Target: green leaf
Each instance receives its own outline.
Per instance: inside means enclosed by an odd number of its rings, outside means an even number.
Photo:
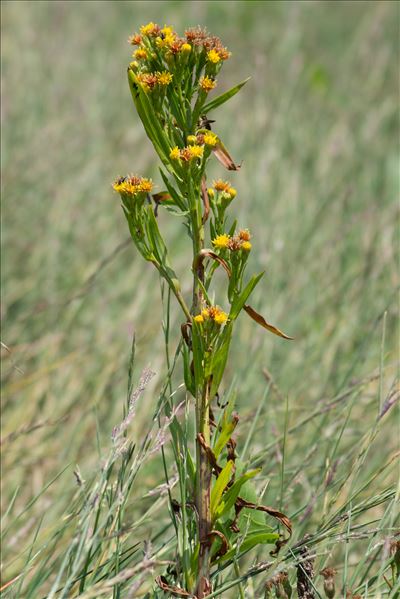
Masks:
[[[222,556],[218,561],[219,562],[225,561],[233,558],[236,556],[241,555],[247,552],[253,548],[261,544],[272,544],[276,542],[279,538],[279,534],[270,532],[257,532],[255,533],[251,533],[247,535],[239,547],[234,548],[230,550]]]
[[[213,518],[219,505],[224,491],[226,487],[230,480],[232,471],[234,466],[234,462],[230,459],[220,473],[211,492],[211,498],[210,502],[211,516]]]
[[[211,111],[225,103],[227,101],[239,92],[240,89],[249,81],[250,77],[249,77],[226,92],[215,98],[208,103],[204,105],[202,111],[206,114]]]
[[[229,316],[230,320],[235,320],[252,292],[257,284],[264,274],[263,272],[253,276],[248,283],[245,288],[238,297],[234,299],[232,303],[231,310]]]
[[[219,507],[217,511],[217,518],[227,515],[233,507],[238,496],[244,484],[249,480],[257,475],[261,471],[261,467],[247,472],[235,481],[233,485],[229,489],[224,496],[224,498]]]
[[[210,396],[213,397],[217,392],[223,376],[229,352],[229,350],[232,334],[232,323],[228,322],[225,326],[220,338],[219,346],[217,347],[212,359],[207,376],[212,376],[212,384],[210,392]]]
[[[232,420],[228,420],[224,421],[222,425],[222,429],[214,446],[213,451],[216,458],[219,456],[232,434],[237,425],[238,421],[238,417],[236,414],[236,418],[232,418]]]

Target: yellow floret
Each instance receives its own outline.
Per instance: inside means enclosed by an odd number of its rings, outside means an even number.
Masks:
[[[133,54],[132,56],[137,59],[139,60],[143,60],[147,58],[147,51],[143,48],[138,48]]]
[[[173,78],[173,75],[167,71],[163,71],[165,72],[158,72],[157,75],[157,80],[159,84],[159,85],[166,86],[170,84]]]
[[[225,323],[228,319],[228,315],[223,311],[219,309],[218,308],[215,312],[214,317],[214,322],[215,320],[216,324],[221,325]]]
[[[216,50],[212,49],[207,53],[207,57],[208,61],[214,64],[216,64],[220,62],[221,60],[221,58],[219,54]]]
[[[175,147],[171,149],[169,156],[171,160],[179,160],[180,156],[180,151],[178,147],[176,145]]]
[[[215,193],[213,189],[212,188],[208,188],[207,191],[209,198],[213,199],[215,197]]]
[[[183,43],[181,47],[181,51],[185,53],[187,53],[191,52],[192,48],[192,46],[191,45],[187,43]]]
[[[216,248],[220,249],[227,248],[229,243],[230,237],[229,235],[225,234],[221,234],[216,237],[212,242],[212,243]]]
[[[197,137],[194,135],[189,135],[187,138],[188,143],[191,144],[196,144],[197,140]]]
[[[252,247],[252,244],[248,241],[243,241],[243,243],[241,245],[241,249],[243,249],[245,251],[250,251]]]
[[[237,193],[237,190],[235,188],[231,187],[227,190],[227,192],[230,196],[232,199],[236,197]]]
[[[194,145],[195,146],[189,146],[188,148],[191,160],[192,159],[201,158],[203,155],[204,149],[202,146],[198,146]]]
[[[198,323],[203,323],[204,321],[204,316],[203,318],[202,314],[198,314],[200,315],[196,315],[193,320]]]
[[[154,23],[153,22],[149,22],[148,24],[141,26],[140,31],[142,34],[143,35],[150,35],[154,33],[154,32],[158,30],[158,26]]]
[[[204,144],[209,146],[214,147],[217,143],[218,142],[218,138],[215,134],[211,132],[208,132],[204,134]]]
[[[215,88],[217,84],[216,81],[207,76],[205,76],[200,79],[199,84],[202,89],[207,92],[208,92]]]

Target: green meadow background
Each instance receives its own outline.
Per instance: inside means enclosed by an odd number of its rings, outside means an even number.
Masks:
[[[11,1],[2,3],[2,503],[5,533],[2,549],[3,585],[24,573],[24,581],[8,585],[5,597],[44,597],[52,585],[60,561],[73,536],[75,523],[65,516],[78,491],[74,471],[77,465],[85,481],[96,475],[111,446],[111,430],[123,417],[132,334],[136,334],[135,381],[146,365],[157,373],[140,403],[129,434],[139,446],[152,417],[166,372],[158,275],[129,244],[127,226],[111,183],[115,177],[128,172],[152,177],[162,191],[155,155],[132,105],[125,72],[132,52],[126,38],[147,21],[174,25],[178,31],[197,24],[220,36],[233,54],[219,75],[218,93],[251,75],[248,85],[216,115],[215,128],[242,169],[228,174],[238,193],[231,210],[254,237],[249,271],[266,273],[254,295],[253,306],[295,339],[291,343],[270,335],[243,314],[239,320],[223,388],[236,390],[239,416],[238,450],[250,439],[246,454],[250,464],[263,466],[258,488],[265,488],[264,503],[282,508],[294,521],[294,544],[306,535],[318,535],[324,523],[340,514],[334,528],[316,544],[316,571],[325,565],[337,568],[337,588],[361,592],[363,597],[388,596],[390,590],[381,573],[398,523],[395,504],[398,475],[398,411],[396,391],[398,352],[398,245],[399,188],[398,65],[399,4],[395,2],[264,2],[248,1],[226,2],[40,2]],[[146,494],[164,481],[158,453],[147,457],[130,494],[130,517],[134,522],[155,500]],[[189,241],[180,220],[161,212],[160,223],[171,244],[172,259],[182,277],[184,293],[190,293]],[[154,539],[168,522],[167,498],[126,543]],[[246,597],[260,598],[265,573],[245,584]],[[47,542],[67,520],[62,538],[51,554]],[[48,561],[49,579],[31,583],[36,571]],[[172,329],[177,340],[182,316],[173,309]],[[151,572],[136,596],[143,596],[159,570]],[[209,177],[228,177],[219,163],[214,163]],[[269,548],[259,550],[257,559],[269,560]],[[321,577],[314,583],[323,597]],[[379,577],[372,591],[367,580]]]

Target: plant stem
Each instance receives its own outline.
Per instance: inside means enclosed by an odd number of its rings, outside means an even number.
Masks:
[[[198,537],[200,545],[199,551],[198,572],[198,585],[196,591],[198,599],[202,599],[211,589],[209,578],[209,561],[211,522],[210,500],[212,472],[208,457],[197,436],[196,443],[197,473],[196,505],[198,513]],[[201,434],[206,444],[210,445],[210,432],[209,409],[211,381],[207,380],[197,403],[197,434]]]
[[[209,535],[211,531],[211,522],[210,501],[212,472],[207,455],[199,440],[199,434],[203,437],[206,444],[210,445],[210,433],[209,410],[211,380],[206,380],[202,389],[198,389],[196,400],[196,469],[197,473],[195,502],[198,514],[198,533],[199,551],[196,596],[200,599],[206,596],[211,589],[209,570]],[[196,258],[204,246],[204,229],[202,220],[200,196],[192,200],[192,229],[194,266],[197,262]],[[199,267],[195,266],[193,274],[193,313],[197,313],[202,309],[203,295],[199,283],[204,283],[204,270],[201,262]]]

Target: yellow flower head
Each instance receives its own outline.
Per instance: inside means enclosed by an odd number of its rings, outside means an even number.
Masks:
[[[176,35],[172,28],[173,27],[165,26],[161,29],[160,33],[164,36],[171,35]]]
[[[190,146],[186,149],[189,151],[190,159],[194,159],[201,158],[203,155],[204,149],[202,146],[192,145],[194,146]]]
[[[204,76],[200,78],[199,84],[202,89],[208,93],[210,91],[215,88],[217,84],[215,80],[207,76]]]
[[[180,158],[180,151],[178,147],[176,145],[175,147],[171,149],[169,156],[171,160],[179,160]]]
[[[228,319],[228,315],[218,306],[212,306],[208,308],[208,317],[212,319],[216,324],[220,325],[224,324],[227,320]]]
[[[197,142],[197,137],[194,135],[189,135],[187,138],[187,142],[192,145],[192,144],[196,144]]]
[[[192,49],[192,46],[188,43],[183,43],[181,47],[181,51],[184,53],[190,53]]]
[[[215,64],[219,63],[221,60],[221,58],[218,52],[214,49],[211,49],[207,54],[207,60],[212,63]]]
[[[237,190],[235,188],[231,187],[227,190],[228,195],[229,194],[231,198],[231,199],[235,198],[237,194]]]
[[[202,314],[198,314],[200,315],[196,315],[193,320],[198,323],[202,323],[204,322],[204,318]]]
[[[217,143],[218,142],[218,138],[215,134],[211,132],[208,132],[204,134],[204,144],[209,146],[214,147]]]
[[[215,181],[214,180],[213,184],[216,191],[227,191],[230,187],[230,183],[222,180],[220,179],[219,179]]]
[[[133,196],[137,196],[137,195],[151,192],[153,187],[152,181],[150,179],[133,176],[127,177],[120,177],[115,181],[113,185],[113,189],[119,193]]]
[[[143,60],[147,58],[147,51],[143,48],[138,48],[133,54],[132,56],[137,59],[139,60]]]
[[[243,241],[241,245],[241,249],[247,252],[251,250],[252,246],[253,245],[249,242],[251,241]]]
[[[166,86],[170,84],[173,78],[173,75],[167,71],[162,71],[164,72],[157,72],[157,78],[159,85]]]
[[[157,84],[158,82],[157,75],[153,73],[140,73],[136,76],[138,81],[142,86],[145,92],[149,92],[152,91]]]
[[[212,199],[216,196],[215,195],[214,189],[210,188],[206,190],[208,191],[207,192],[210,199]]]
[[[144,35],[149,36],[158,34],[160,30],[159,26],[156,24],[152,22],[151,22],[146,25],[141,26],[140,31],[142,35]]]
[[[224,311],[220,310],[219,310],[215,313],[214,318],[215,324],[222,325],[228,320],[228,316]]]
[[[161,30],[162,35],[158,36],[156,39],[156,43],[159,48],[164,48],[173,45],[176,40],[176,34],[169,28],[164,28],[164,30]],[[163,31],[167,31],[164,34]]]
[[[227,248],[229,244],[230,237],[226,234],[221,234],[216,237],[212,242],[212,243],[216,248],[220,249]]]

